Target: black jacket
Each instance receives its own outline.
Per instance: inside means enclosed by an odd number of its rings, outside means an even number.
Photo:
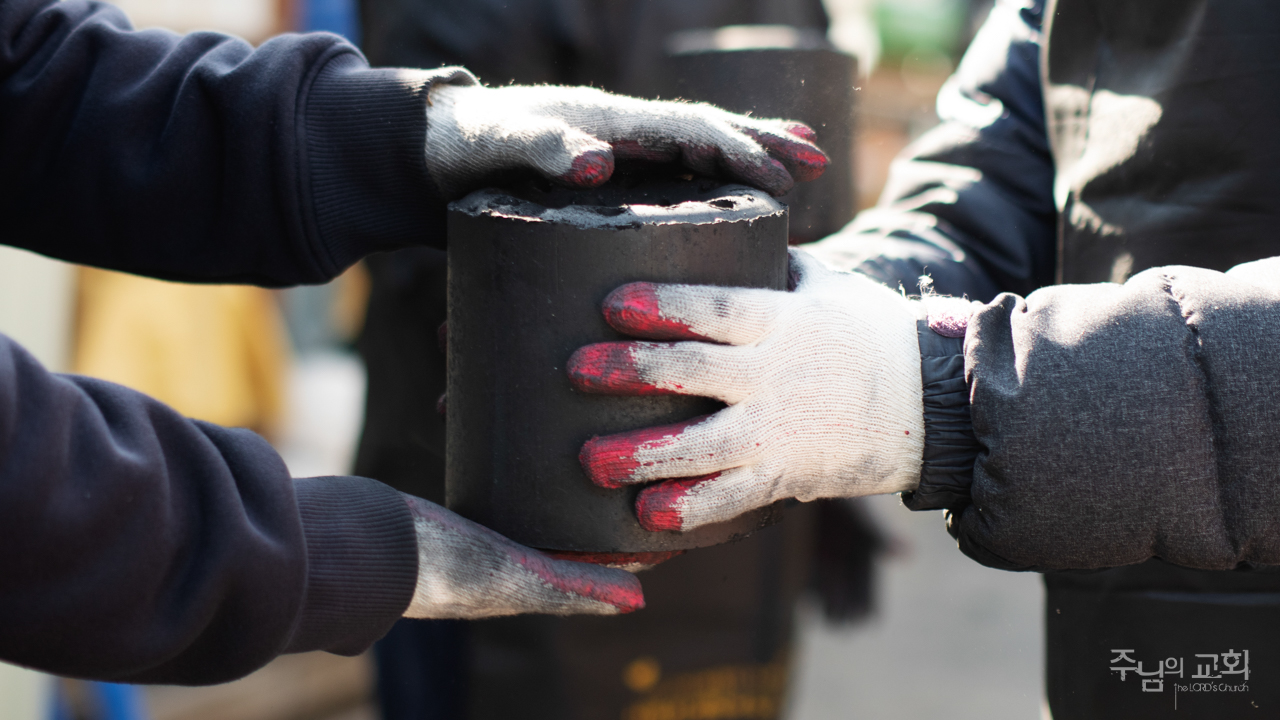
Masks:
[[[283,285],[326,281],[366,253],[417,244],[443,246],[443,204],[425,171],[425,92],[436,76],[422,71],[370,70],[357,50],[333,35],[283,36],[255,50],[240,40],[212,33],[134,32],[117,8],[81,0],[0,0],[0,241],[62,259],[175,280]],[[0,659],[62,674],[132,682],[211,683],[243,676],[282,652],[318,649],[359,653],[398,619],[413,594],[418,563],[412,518],[397,492],[363,477],[294,480],[270,446],[254,434],[192,421],[129,389],[86,378],[50,374],[13,342],[0,337],[0,629]]]
[[[1218,271],[1280,253],[1275,231],[1280,214],[1280,144],[1273,129],[1280,123],[1280,46],[1273,41],[1280,11],[1270,4],[1214,0],[1087,2],[1000,1],[937,102],[942,124],[915,143],[896,163],[880,204],[816,250],[829,259],[910,288],[926,272],[939,292],[992,301],[972,318],[964,343],[930,340],[926,360],[926,464],[920,490],[906,500],[916,508],[945,507],[961,549],[986,564],[1011,569],[1095,569],[1162,559],[1185,567],[1214,570],[1280,565],[1280,365],[1280,258]]]

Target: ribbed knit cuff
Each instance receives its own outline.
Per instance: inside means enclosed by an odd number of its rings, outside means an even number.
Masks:
[[[398,492],[374,480],[356,477],[326,477],[295,480],[295,490],[307,544],[307,587],[301,617],[286,652],[322,650],[345,655],[357,655],[383,636],[406,610],[414,594],[418,572],[418,553],[414,523],[409,507]]]
[[[913,510],[952,509],[968,504],[975,463],[979,447],[974,434],[970,415],[968,386],[964,376],[964,337],[947,337],[931,326],[929,317],[917,320],[917,333],[920,341],[922,384],[924,395],[925,442],[919,487],[915,491],[902,493],[904,505]],[[949,335],[954,333],[942,328]]]
[[[425,158],[427,95],[433,82],[472,84],[475,78],[459,67],[428,71],[401,69],[370,69],[357,54],[339,54],[321,68],[303,98],[299,130],[305,151],[301,171],[303,197],[311,199],[302,219],[309,236],[317,239],[317,261],[328,274],[335,275],[367,254],[416,245],[445,246],[446,203],[430,179]]]

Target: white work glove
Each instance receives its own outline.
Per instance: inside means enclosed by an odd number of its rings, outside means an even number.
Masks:
[[[708,176],[719,173],[781,196],[796,182],[816,179],[826,167],[827,157],[810,141],[816,136],[809,127],[797,122],[748,118],[704,104],[640,100],[585,87],[530,86],[482,87],[471,75],[459,69],[449,83],[437,82],[428,95],[426,158],[431,176],[446,195],[457,196],[477,187],[495,172],[519,168],[533,169],[547,177],[571,186],[594,187],[606,181],[613,173],[615,157],[667,162],[679,160],[688,169]]]
[[[568,371],[577,389],[608,394],[683,394],[716,398],[729,406],[715,414],[684,423],[591,439],[583,447],[579,458],[592,482],[605,487],[654,482],[639,494],[636,513],[647,530],[686,530],[727,519],[785,498],[807,500],[897,492],[917,487],[923,452],[923,407],[916,303],[861,275],[832,271],[807,252],[790,251],[795,291],[633,283],[617,289],[603,303],[608,324],[627,335],[663,340],[702,340],[710,342],[612,342],[582,347],[570,358]]]
[[[626,571],[583,563],[554,559],[541,552],[520,545],[491,530],[463,518],[438,505],[416,497],[404,495],[414,517],[418,543],[419,568],[416,591],[404,617],[441,619],[454,618],[470,619],[530,613],[563,615],[628,613],[645,607],[639,580]]]

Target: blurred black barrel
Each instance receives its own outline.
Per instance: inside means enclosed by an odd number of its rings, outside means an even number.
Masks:
[[[820,30],[768,25],[746,25],[707,30],[691,30],[673,34],[668,41],[667,84],[662,96],[707,102],[732,111],[764,118],[783,118],[803,121],[817,132],[817,143],[832,160],[825,174],[817,181],[800,184],[780,200],[790,207],[790,234],[792,243],[813,242],[837,231],[853,218],[855,211],[853,148],[856,58],[833,48]]]
[[[775,521],[777,510],[769,508],[686,533],[644,531],[632,508],[639,488],[605,489],[591,484],[578,462],[579,449],[590,437],[680,421],[717,410],[721,405],[707,399],[676,396],[622,397],[585,394],[572,389],[564,367],[574,350],[594,342],[624,339],[604,322],[600,304],[613,289],[632,281],[674,282],[785,289],[787,278],[787,210],[763,192],[711,180],[631,181],[624,178],[594,191],[574,191],[530,184],[519,190],[482,190],[450,205],[448,268],[447,504],[449,508],[524,544],[544,549],[596,553],[663,552],[719,544]]]

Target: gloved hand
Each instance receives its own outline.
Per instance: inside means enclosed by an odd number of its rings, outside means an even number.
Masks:
[[[433,178],[447,196],[458,196],[478,186],[492,172],[526,167],[570,186],[591,187],[604,183],[613,173],[615,158],[633,158],[657,161],[680,161],[689,169],[709,176],[719,171],[733,179],[781,196],[797,181],[815,180],[824,170],[828,159],[812,142],[814,132],[797,122],[748,118],[704,104],[651,101],[616,95],[585,87],[527,86],[483,87],[469,74],[459,69],[447,83],[437,82],[428,93],[426,162]]]
[[[639,580],[626,571],[552,558],[540,552],[521,546],[489,529],[465,519],[433,503],[406,494],[414,519],[418,542],[419,570],[416,592],[404,617],[441,619],[450,618],[471,619],[528,613],[565,615],[628,613],[645,607]]]
[[[660,481],[642,490],[637,501],[638,520],[649,530],[685,530],[723,520],[785,498],[847,497],[907,490],[917,486],[923,451],[923,407],[916,303],[864,276],[833,271],[803,251],[791,250],[792,275],[798,279],[794,291],[632,283],[615,290],[603,303],[608,324],[626,334],[660,340],[697,340],[677,343],[631,342],[602,343],[581,348],[569,359],[568,371],[575,386],[583,391],[608,394],[685,394],[717,398],[729,406],[712,415],[675,425],[594,438],[585,444],[579,457],[592,482],[605,487]]]

